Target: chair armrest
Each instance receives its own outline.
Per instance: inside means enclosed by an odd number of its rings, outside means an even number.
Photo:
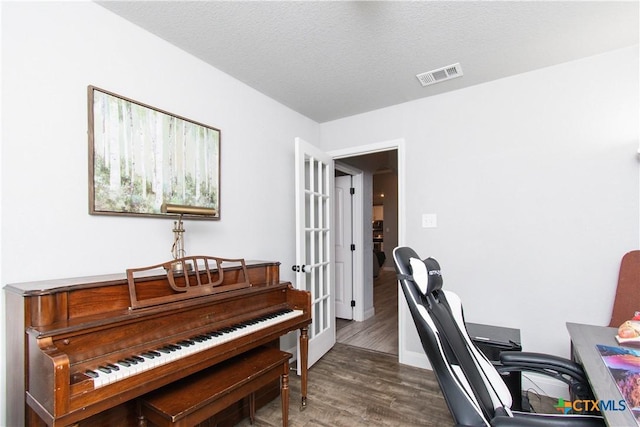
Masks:
[[[572,395],[580,399],[593,399],[593,395],[585,373],[581,365],[568,359],[552,355],[528,352],[518,352],[504,351],[500,353],[500,362],[502,366],[496,366],[497,371],[501,373],[520,371],[524,371],[537,373],[554,378],[567,384]]]
[[[514,352],[506,351],[500,353],[500,361],[505,367],[509,366],[518,367],[533,367],[537,369],[550,369],[564,374],[585,382],[587,379],[583,369],[579,364],[568,359],[552,355],[529,352]]]

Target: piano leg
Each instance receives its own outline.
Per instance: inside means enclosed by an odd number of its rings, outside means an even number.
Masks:
[[[308,327],[304,327],[300,330],[301,332],[300,337],[301,379],[301,404],[300,411],[306,409],[307,403],[307,388],[308,354]]]
[[[147,427],[147,422],[142,410],[142,406],[141,401],[140,399],[136,399],[137,418],[138,422],[138,427]]]
[[[283,369],[283,373],[281,379],[281,396],[282,418],[282,427],[288,427],[288,419],[289,397],[289,379],[288,374],[289,368],[288,361],[284,363]]]
[[[255,392],[252,392],[249,396],[249,408],[250,420],[250,424],[253,425],[255,420]]]

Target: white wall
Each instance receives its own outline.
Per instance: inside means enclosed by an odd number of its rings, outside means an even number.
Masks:
[[[82,2],[2,3],[2,109],[1,178],[2,188],[1,283],[117,272],[130,267],[150,264],[170,257],[171,220],[88,216],[86,86],[92,84],[222,130],[221,222],[186,221],[186,247],[188,252],[283,261],[282,279],[292,280],[287,267],[293,260],[293,137],[299,136],[313,143],[321,142],[327,151],[402,138],[406,139],[406,243],[425,256],[436,256],[444,267],[446,286],[461,293],[469,320],[521,328],[525,349],[566,355],[569,347],[564,321],[607,323],[621,255],[638,247],[638,165],[635,154],[638,146],[638,47],[618,51],[325,124],[320,126],[92,3]],[[438,213],[437,229],[420,229],[421,213]],[[409,352],[420,348],[409,331]],[[0,348],[4,391],[4,336]],[[2,401],[0,423],[5,419],[6,404]]]
[[[464,89],[327,123],[321,124],[322,149],[331,150],[398,138],[406,140],[406,206],[400,210],[405,213],[406,243],[424,257],[433,256],[441,262],[447,288],[461,294],[468,321],[520,328],[524,349],[569,356],[569,339],[564,323],[568,321],[608,325],[621,256],[628,251],[639,247],[638,128],[639,113],[638,88],[638,47],[636,46]],[[407,352],[423,352],[407,312],[401,313],[411,326],[403,333]],[[438,228],[421,229],[421,213],[437,213]]]
[[[130,267],[147,265],[170,259],[172,221],[164,219],[94,216],[88,215],[88,192],[87,85],[94,85],[199,122],[221,129],[221,221],[185,221],[187,253],[281,261],[282,280],[294,280],[288,265],[294,264],[294,137],[299,136],[314,144],[318,139],[318,124],[262,95],[215,69],[120,18],[94,3],[82,2],[2,2],[2,258],[1,285],[17,282],[121,272]],[[5,379],[3,370],[0,426],[5,418]],[[5,355],[3,336],[0,352],[3,368]],[[2,316],[4,320],[4,296],[2,292]]]

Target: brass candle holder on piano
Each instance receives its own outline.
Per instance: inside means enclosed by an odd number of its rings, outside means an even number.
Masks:
[[[179,214],[178,220],[174,221],[173,234],[174,232],[174,240],[171,251],[174,261],[184,257],[186,254],[184,247],[184,235],[185,231],[183,221],[183,217],[185,214],[192,215],[209,216],[216,215],[216,210],[212,208],[164,203],[161,207],[161,212],[172,214]],[[194,269],[191,265],[180,262],[175,262],[172,266],[173,273],[182,273],[185,269],[190,270]]]

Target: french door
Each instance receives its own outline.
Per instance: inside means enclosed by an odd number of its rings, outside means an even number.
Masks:
[[[334,182],[334,170],[333,159],[323,152],[300,138],[295,138],[296,240],[296,288],[310,291],[312,307],[312,322],[309,328],[309,342],[308,365],[310,367],[335,345],[336,337],[334,305],[334,285],[332,226],[333,217],[332,194]]]

